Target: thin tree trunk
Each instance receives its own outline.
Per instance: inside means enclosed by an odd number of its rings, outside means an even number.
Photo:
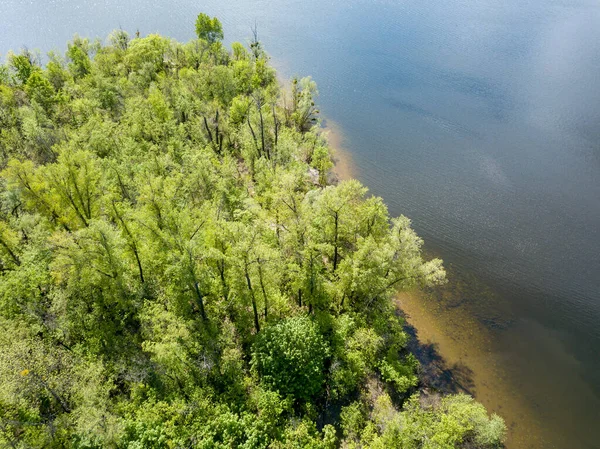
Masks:
[[[335,237],[334,250],[333,271],[335,272],[337,268],[338,260],[338,234],[339,216],[337,211],[335,214]]]
[[[204,306],[203,297],[201,293],[199,288],[198,283],[195,279],[195,275],[194,277],[194,282],[193,284],[194,290],[197,296],[201,314],[203,320],[206,321],[207,319]]]
[[[265,287],[264,284],[262,268],[260,261],[258,267],[260,284],[264,299],[264,313],[265,321],[267,320],[268,314],[268,300]]]
[[[194,291],[196,294],[198,302],[200,309],[202,319],[206,322],[207,318],[204,306],[203,296],[199,288],[198,281],[194,269],[192,265],[190,265],[189,270],[192,278]],[[194,263],[192,259],[191,254],[188,253],[190,259],[190,263]]]
[[[274,144],[277,148],[278,140],[279,122],[277,118],[275,109],[275,105],[273,103],[272,110],[274,122]]]
[[[112,204],[114,210],[117,217],[121,223],[126,233],[131,241],[131,247],[137,262],[141,283],[145,283],[144,279],[142,266],[140,258],[138,251],[136,242],[132,234],[129,230],[123,219],[119,214],[115,205],[114,200]]]
[[[251,296],[251,300],[253,309],[254,317],[254,322],[257,335],[260,331],[260,326],[259,321],[256,301],[249,274],[247,265],[246,264],[245,271],[245,277],[247,281],[248,288],[250,292]]]
[[[411,276],[404,276],[395,279],[387,284],[384,288],[380,290],[368,301],[367,306],[369,306],[377,297],[378,296],[383,293],[387,290],[392,287],[399,282],[403,280],[406,280],[411,278]]]
[[[223,257],[217,264],[223,290],[223,298],[224,300],[228,297],[229,289],[225,277],[225,261]],[[218,242],[220,247],[222,253],[224,258],[225,252],[225,247],[222,241],[219,238]]]
[[[249,114],[247,120],[255,145],[255,146],[260,157],[261,153],[259,147],[258,148],[257,138],[253,128],[251,124],[250,117],[250,115]]]
[[[208,124],[207,120],[205,116],[203,116],[204,124],[209,137],[210,143],[213,143],[213,138],[212,133],[208,125]]]
[[[40,384],[49,392],[61,406],[64,412],[69,413],[70,413],[70,409],[61,397],[43,380],[43,378],[38,375],[34,373],[32,373],[32,374]]]
[[[264,122],[263,117],[261,105],[257,105],[259,114],[261,130],[261,137],[262,151],[264,155],[266,151],[267,158],[270,159],[270,154],[268,150],[266,150],[265,145],[265,144]]]
[[[11,257],[17,266],[21,266],[21,262],[17,255],[15,254],[5,241],[1,238],[0,239],[0,244],[4,247]]]
[[[216,143],[219,148],[219,154],[221,153],[222,147],[222,136],[220,135],[219,126],[219,112],[217,109],[215,119],[216,124],[215,133],[216,139]]]
[[[228,295],[228,287],[226,282],[224,272],[225,274],[225,265],[224,261],[222,261],[218,263],[218,268],[220,276],[222,286],[223,290],[223,294],[224,300]]]

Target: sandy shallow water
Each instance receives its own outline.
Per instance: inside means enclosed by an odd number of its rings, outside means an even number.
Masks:
[[[449,285],[428,293],[420,291],[402,292],[397,295],[397,303],[407,322],[407,327],[413,336],[412,349],[416,351],[423,366],[424,383],[429,387],[447,393],[465,392],[473,396],[485,406],[490,413],[496,413],[504,418],[508,428],[507,449],[550,449],[556,447],[555,442],[563,440],[560,447],[569,447],[569,442],[562,439],[560,425],[554,429],[545,428],[539,418],[540,414],[520,391],[518,375],[509,369],[511,361],[506,359],[495,348],[499,338],[513,338],[515,345],[521,344],[519,335],[503,332],[485,325],[480,317],[487,316],[491,321],[496,316],[510,316],[510,312],[494,310],[507,305],[492,293],[482,288],[476,280],[454,279],[450,270]],[[347,149],[341,128],[334,122],[326,120],[323,125],[323,132],[326,136],[333,154],[335,165],[332,171],[338,180],[356,178],[357,170]],[[496,327],[511,327],[510,323],[495,323]],[[463,299],[472,295],[480,299],[475,302]]]
[[[471,394],[487,408],[489,412],[497,413],[504,418],[508,428],[507,448],[512,449],[546,448],[551,447],[539,420],[535,418],[527,403],[514,386],[504,367],[507,362],[499,358],[492,349],[494,336],[476,319],[461,307],[450,308],[421,292],[416,291],[397,294],[398,305],[404,313],[408,324],[414,328],[419,343],[429,354],[425,356],[431,364],[427,367],[428,375],[434,377],[433,384],[441,383],[440,389]]]

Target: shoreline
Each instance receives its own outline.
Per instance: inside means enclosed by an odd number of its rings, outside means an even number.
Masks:
[[[405,328],[410,336],[409,348],[420,361],[422,368],[421,379],[423,387],[447,394],[463,392],[469,394],[484,405],[490,414],[495,412],[504,419],[508,429],[506,449],[551,449],[556,439],[547,436],[557,437],[545,428],[524,397],[518,393],[518,387],[503,365],[507,362],[500,355],[494,352],[493,342],[496,336],[479,321],[467,305],[454,305],[459,295],[448,290],[439,292],[439,299],[420,291],[399,292],[396,301],[399,311],[405,320]],[[329,144],[335,164],[331,171],[337,180],[356,178],[357,171],[349,151],[344,146],[345,140],[340,125],[329,120],[323,120],[322,131]]]
[[[494,335],[463,307],[452,307],[419,291],[397,293],[397,305],[405,319],[407,329],[411,335],[411,351],[415,353],[422,366],[422,381],[425,387],[434,389],[444,393],[466,393],[474,397],[485,406],[489,413],[496,413],[504,419],[508,430],[506,444],[507,449],[538,449],[555,447],[545,436],[544,428],[511,380],[503,365],[506,361],[496,355],[493,349]]]
[[[321,116],[320,132],[321,136],[325,138],[331,152],[334,165],[330,170],[330,175],[333,175],[333,181],[336,182],[355,178],[357,174],[351,153],[345,147],[345,137],[339,124],[332,120]],[[274,60],[271,55],[271,64],[277,69],[277,80],[282,90],[286,92],[289,91],[291,78],[287,75],[290,71],[285,68],[282,60]]]
[[[331,171],[335,179],[341,181],[356,178],[357,172],[350,152],[345,147],[345,138],[340,126],[334,121],[324,118],[321,127],[321,134],[326,139],[333,158],[334,166]]]

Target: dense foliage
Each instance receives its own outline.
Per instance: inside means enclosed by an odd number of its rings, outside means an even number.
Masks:
[[[439,260],[423,261],[420,241],[405,217],[391,219],[381,199],[367,195],[367,189],[354,180],[330,184],[331,155],[317,125],[316,86],[309,78],[293,80],[287,92],[280,87],[259,41],[223,47],[221,22],[201,14],[196,23],[197,39],[183,44],[155,34],[131,39],[124,31],[114,31],[106,45],[77,37],[69,44],[65,57],[51,52],[44,68],[32,52],[10,53],[0,72],[0,444],[7,447],[154,448],[269,448],[398,447],[406,448],[499,447],[504,433],[503,423],[466,396],[428,399],[418,393],[418,364],[406,348],[406,337],[391,298],[397,289],[443,282],[446,275]]]

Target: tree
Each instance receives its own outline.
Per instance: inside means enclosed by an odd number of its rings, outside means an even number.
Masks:
[[[158,34],[130,39],[122,29],[111,34],[105,45],[76,37],[63,57],[52,52],[44,68],[30,51],[11,56],[0,68],[0,447],[162,448],[167,447],[314,448],[333,449],[344,430],[343,447],[495,447],[503,436],[503,422],[498,418],[489,418],[482,407],[463,397],[443,398],[432,405],[423,399],[409,399],[418,384],[418,364],[407,348],[408,336],[395,310],[394,293],[399,289],[439,284],[446,278],[440,261],[423,259],[420,241],[406,217],[391,218],[381,198],[372,197],[357,180],[328,185],[331,153],[317,126],[316,84],[308,78],[292,82],[292,98],[286,100],[254,28],[249,50],[235,43],[229,53],[222,44],[221,22],[200,13],[196,25],[198,38],[184,44]],[[340,406],[358,401],[342,413],[343,425],[322,425]],[[360,392],[390,392],[377,406]]]
[[[216,17],[210,18],[206,13],[200,13],[197,18],[195,27],[198,38],[206,41],[210,44],[213,44],[222,40],[224,36],[221,23]]]
[[[22,84],[26,84],[28,79],[35,70],[39,68],[38,58],[26,48],[22,50],[21,54],[17,55],[13,53],[9,53],[8,60],[9,67],[15,72],[15,76]]]
[[[410,449],[464,448],[475,447],[482,449],[501,449],[505,437],[506,427],[501,419],[496,415],[488,417],[484,407],[468,396],[463,394],[442,398],[438,397],[426,398],[415,394],[407,402],[403,411],[396,411],[389,396],[384,394],[377,398],[372,415],[375,426],[363,418],[359,407],[355,404],[342,409],[342,418],[344,425],[344,432],[347,438],[346,444],[350,447],[368,447],[376,449],[399,447]]]
[[[252,366],[265,386],[279,392],[282,396],[291,395],[298,400],[309,400],[321,390],[325,379],[323,371],[325,360],[328,356],[329,350],[316,324],[308,318],[299,316],[287,319],[265,329],[258,337],[253,347],[252,358]]]
[[[54,89],[51,83],[38,71],[33,71],[31,75],[29,76],[25,90],[31,100],[38,102],[47,112],[54,101]]]
[[[69,64],[69,69],[74,78],[81,78],[91,72],[92,66],[89,56],[90,46],[88,39],[82,39],[78,36],[75,36],[73,42],[68,44],[67,55],[70,61]]]
[[[319,111],[315,105],[314,99],[318,94],[316,83],[309,77],[305,77],[299,80],[296,77],[292,79],[291,92],[291,99],[289,100],[290,104],[286,104],[285,112],[288,124],[301,131],[307,131],[317,123]]]

